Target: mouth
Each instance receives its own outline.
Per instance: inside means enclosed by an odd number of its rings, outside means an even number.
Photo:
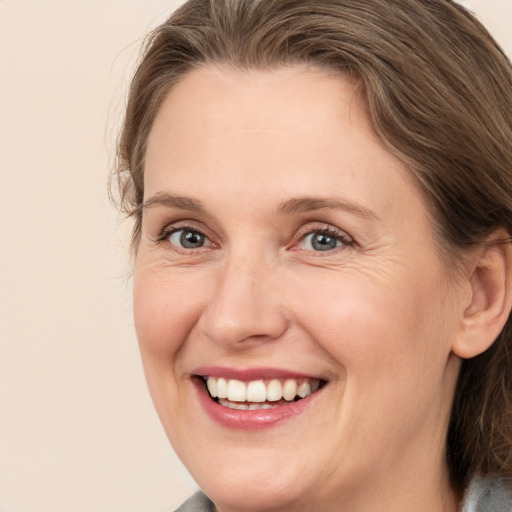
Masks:
[[[262,379],[246,381],[213,376],[204,375],[199,377],[211,400],[225,408],[246,411],[265,410],[289,406],[302,400],[317,392],[325,385],[326,381],[315,378],[282,378]]]
[[[321,378],[274,368],[253,368],[245,370],[212,366],[198,368],[191,376],[198,394],[199,402],[209,417],[223,427],[240,431],[262,431],[300,417],[322,398],[315,398],[325,394],[321,391],[328,385],[328,381]]]

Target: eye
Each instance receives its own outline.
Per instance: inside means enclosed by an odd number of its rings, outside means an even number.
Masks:
[[[197,249],[206,246],[210,245],[208,238],[200,232],[195,230],[183,228],[184,229],[176,229],[166,235],[167,240],[173,245],[181,248],[188,249]]]
[[[328,229],[322,229],[307,233],[301,240],[299,245],[300,249],[321,252],[331,251],[343,246],[351,245],[353,242],[348,235]]]

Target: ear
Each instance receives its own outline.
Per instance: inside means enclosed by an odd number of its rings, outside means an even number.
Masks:
[[[466,302],[461,321],[461,328],[453,343],[452,350],[454,354],[462,358],[472,358],[486,351],[494,342],[502,330],[509,316],[512,305],[512,254],[508,233],[501,229],[494,232],[471,254],[467,277],[470,292],[469,303]]]

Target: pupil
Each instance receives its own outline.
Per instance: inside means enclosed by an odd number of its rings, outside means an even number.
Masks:
[[[180,239],[181,245],[186,248],[197,248],[202,246],[204,242],[204,236],[197,232],[191,231],[185,231],[181,234]]]
[[[331,250],[336,248],[337,242],[335,238],[331,236],[323,234],[318,234],[312,239],[312,244],[315,249],[319,251],[324,251]]]

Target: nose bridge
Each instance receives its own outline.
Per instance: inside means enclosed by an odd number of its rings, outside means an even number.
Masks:
[[[227,254],[222,266],[218,273],[212,300],[204,312],[202,326],[205,334],[216,343],[226,345],[238,346],[242,342],[250,340],[269,340],[278,338],[286,329],[287,321],[285,310],[279,299],[279,293],[275,281],[276,263],[268,260],[262,250],[246,248],[243,250],[234,249]]]

